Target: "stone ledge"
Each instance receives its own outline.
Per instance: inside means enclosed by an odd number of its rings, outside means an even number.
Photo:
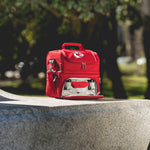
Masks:
[[[0,149],[3,150],[111,150],[147,150],[150,139],[150,101],[146,100],[113,100],[109,99],[89,100],[64,100],[46,97],[29,97],[19,96],[0,90]]]

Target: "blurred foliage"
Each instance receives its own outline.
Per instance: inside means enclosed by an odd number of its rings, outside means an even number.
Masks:
[[[137,23],[140,17],[139,14],[139,7],[142,1],[143,0],[92,0],[94,1],[88,0],[67,0],[65,1],[59,0],[15,0],[11,1],[7,0],[4,0],[0,2],[0,9],[1,7],[0,16],[0,25],[7,23],[9,19],[13,22],[14,26],[18,24],[21,24],[25,26],[25,28],[29,29],[32,31],[34,28],[40,21],[42,19],[46,16],[46,13],[52,13],[55,17],[59,18],[63,17],[63,19],[62,23],[59,28],[61,34],[61,30],[66,31],[69,26],[68,24],[70,24],[70,20],[76,18],[85,22],[87,22],[91,20],[96,14],[97,13],[107,16],[111,16],[111,11],[117,8],[117,18],[124,21],[128,19],[133,24]]]
[[[140,11],[140,7],[142,3],[142,0],[131,1],[129,0],[123,0],[119,2],[121,3],[120,4],[117,8],[117,19],[123,22],[127,22],[127,23],[130,28],[130,33],[133,34],[135,30],[141,27],[143,21],[142,20],[141,14]]]
[[[140,17],[139,14],[139,5],[141,4],[141,0],[131,0],[133,1],[127,0],[92,0],[94,1],[88,0],[67,0],[65,1],[59,0],[15,0],[11,1],[7,0],[4,0],[0,2],[0,26],[3,26],[5,24],[11,23],[13,28],[17,28],[18,31],[20,35],[18,35],[20,40],[24,37],[27,42],[31,45],[35,44],[36,42],[36,37],[34,37],[34,34],[35,30],[39,29],[41,25],[42,24],[38,24],[42,21],[45,21],[44,24],[48,23],[46,22],[45,17],[47,17],[47,13],[52,14],[57,18],[62,18],[62,20],[58,28],[58,34],[62,33],[62,34],[68,31],[72,28],[78,33],[80,32],[80,21],[82,21],[87,22],[92,20],[97,13],[107,16],[111,16],[111,11],[117,8],[117,18],[124,21],[125,20],[130,20],[131,24],[139,24]],[[78,26],[74,26],[74,22],[76,25]]]
[[[146,76],[146,63],[139,65],[138,66],[137,62],[133,61],[133,62],[121,64],[119,64],[119,68],[122,73],[122,75],[128,76],[129,75],[135,75],[142,76]]]
[[[143,99],[144,97],[145,92],[146,90],[147,84],[147,80],[145,76],[132,75],[124,76],[123,74],[122,79],[124,83],[124,86],[127,93],[128,98],[131,99]],[[103,93],[106,99],[107,98],[113,98],[114,96],[111,88],[112,86],[112,84],[109,78],[108,79],[106,75],[103,80]]]
[[[138,66],[136,62],[132,62],[130,63],[119,64],[119,69],[121,70],[122,74],[122,80],[124,84],[124,87],[127,93],[128,98],[131,99],[143,99],[146,90],[147,84],[147,79],[145,75],[146,63]],[[113,98],[113,93],[111,87],[112,89],[112,83],[110,79],[108,78],[106,73],[104,73],[103,82],[103,93],[105,96],[105,98]]]
[[[89,41],[95,45],[97,45],[97,47],[92,46],[88,48],[97,49],[100,45],[104,46],[102,48],[106,49],[106,54],[108,49],[115,49],[116,47],[111,47],[111,43],[115,45],[117,43],[116,38],[116,18],[123,21],[130,20],[130,25],[132,26],[133,30],[139,27],[141,22],[140,17],[139,5],[141,4],[141,0],[85,0],[68,0],[64,1],[60,0],[12,0],[14,1],[6,0],[0,0],[0,42],[1,40],[0,49],[0,64],[1,72],[10,69],[14,69],[15,64],[21,61],[27,61],[29,62],[35,58],[38,58],[39,62],[39,66],[37,68],[43,72],[45,68],[45,57],[48,50],[60,48],[60,45],[65,41],[79,41],[85,44],[84,42],[89,43]]]

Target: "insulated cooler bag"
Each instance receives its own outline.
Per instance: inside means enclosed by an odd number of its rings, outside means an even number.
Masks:
[[[90,50],[84,49],[82,45],[78,43],[64,43],[61,50],[56,50],[48,52],[46,60],[47,72],[46,91],[46,95],[50,97],[62,98],[69,99],[93,99],[102,98],[103,96],[104,95],[100,95],[100,84],[99,59],[98,54]]]

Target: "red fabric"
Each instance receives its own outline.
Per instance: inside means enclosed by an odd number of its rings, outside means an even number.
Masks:
[[[84,88],[90,85],[89,84],[89,83],[85,81],[83,82],[71,82],[71,85],[75,88]]]
[[[77,43],[65,43],[62,45],[62,49],[65,49],[65,46],[75,46],[79,47],[80,50],[84,50],[83,46],[81,45],[83,44]]]
[[[68,50],[64,49],[63,51],[62,49],[62,52],[66,60],[70,62],[79,63],[86,62],[88,64],[93,64],[97,62],[98,62],[98,60],[96,56],[95,57],[95,53],[89,50],[81,50],[83,51],[79,50]],[[76,57],[76,56],[80,56],[81,58]]]
[[[56,94],[56,90],[53,80],[53,75],[52,71],[48,71],[50,72],[47,72],[47,80],[46,93],[47,96],[54,97]]]
[[[89,78],[95,80],[97,84],[97,93],[100,93],[100,89],[99,84],[100,80],[99,63],[99,58],[98,54],[90,50],[86,50],[86,49],[80,47],[80,50],[66,50],[66,49],[50,51],[47,55],[46,62],[47,72],[46,91],[46,95],[52,97],[62,98],[61,95],[63,86],[65,81],[70,78]],[[77,82],[79,83],[73,83],[71,84],[75,87],[73,88],[83,88],[89,85],[89,83],[87,82],[83,83]],[[101,98],[102,96],[99,97],[95,96],[75,96],[74,98],[80,99],[95,98]],[[49,72],[50,66],[49,61],[50,59],[54,59],[55,60],[53,65],[52,68],[54,70],[50,71]],[[54,81],[53,76],[54,74],[58,76],[55,81],[54,83],[53,79]],[[72,46],[81,46],[77,44]],[[80,57],[82,58],[78,58],[78,56]]]
[[[105,97],[102,95],[98,95],[100,96],[64,96],[65,99],[97,99]]]

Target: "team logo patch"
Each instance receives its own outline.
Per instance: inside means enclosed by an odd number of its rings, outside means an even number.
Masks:
[[[79,52],[74,51],[76,52],[74,52],[74,57],[79,58],[81,58],[85,55]]]

